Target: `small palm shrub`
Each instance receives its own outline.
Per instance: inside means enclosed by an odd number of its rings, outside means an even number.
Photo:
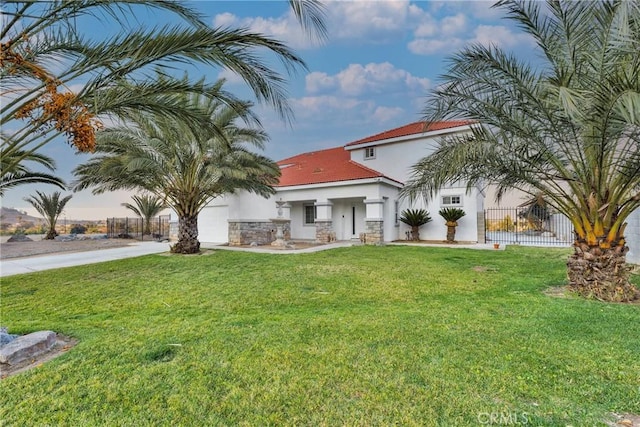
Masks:
[[[431,221],[432,219],[430,216],[428,211],[424,209],[407,209],[402,212],[400,217],[400,221],[407,225],[411,227],[412,240],[416,241],[420,240],[419,233],[419,228],[423,225]]]
[[[44,218],[48,230],[44,240],[53,240],[58,234],[55,229],[57,221],[64,209],[67,203],[72,198],[72,194],[61,198],[61,192],[55,192],[49,195],[36,190],[36,196],[25,197],[24,200],[31,204]]]
[[[465,211],[459,208],[444,208],[439,210],[439,215],[446,221],[447,229],[447,242],[455,242],[455,230],[458,223],[456,222],[466,215]]]

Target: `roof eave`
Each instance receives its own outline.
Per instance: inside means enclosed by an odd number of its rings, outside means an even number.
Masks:
[[[383,184],[398,188],[402,188],[404,184],[386,177],[381,176],[378,177],[355,179],[339,181],[334,181],[319,183],[302,184],[283,186],[275,186],[276,191],[288,191],[304,189],[311,189],[327,187],[334,187],[354,185],[377,184]]]
[[[472,123],[438,130],[410,134],[397,137],[366,142],[344,146],[345,150],[351,151],[357,149],[388,144],[405,141],[413,139],[427,138],[441,135],[449,133],[453,133],[471,129]]]

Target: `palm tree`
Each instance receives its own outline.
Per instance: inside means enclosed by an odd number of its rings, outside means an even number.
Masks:
[[[67,187],[64,181],[50,173],[36,171],[31,168],[31,164],[42,166],[51,171],[55,170],[55,163],[53,159],[43,154],[31,151],[13,150],[4,150],[4,145],[0,150],[0,196],[3,196],[6,190],[20,185],[37,183],[52,184],[64,189]]]
[[[62,133],[78,151],[92,152],[95,147],[95,134],[102,126],[100,117],[114,117],[126,120],[140,110],[162,113],[206,125],[206,119],[196,110],[186,111],[174,103],[174,94],[184,92],[199,94],[216,92],[215,88],[201,82],[192,82],[170,78],[167,70],[179,63],[199,63],[227,68],[240,76],[250,87],[259,101],[269,103],[287,120],[292,117],[284,87],[285,75],[272,68],[261,53],[272,53],[284,66],[287,74],[306,67],[301,58],[279,41],[245,29],[211,28],[197,12],[178,2],[149,0],[53,0],[46,2],[7,0],[3,3],[3,26],[0,32],[0,86],[4,101],[0,107],[0,127],[15,130],[10,136],[3,137],[0,156],[10,158],[13,166],[0,170],[0,189],[5,190],[7,181],[14,186],[27,181],[17,180],[12,175],[28,157]],[[291,7],[301,24],[311,35],[326,36],[323,6],[316,0],[289,0]],[[105,17],[112,19],[120,30],[117,35],[102,41],[79,34],[77,22],[84,18],[101,20]],[[141,8],[154,9],[170,13],[175,19],[172,25],[148,29],[130,25],[130,16]],[[30,174],[30,182],[53,183],[49,177]],[[155,74],[148,72],[154,69],[164,70]],[[72,85],[81,89],[73,91],[68,88]]]
[[[237,101],[233,108],[221,102],[205,97],[182,97],[182,102],[197,106],[208,114],[215,126],[221,132],[213,132],[210,127],[194,127],[170,117],[142,112],[137,115],[131,125],[101,131],[98,135],[97,156],[76,168],[74,172],[78,178],[75,191],[94,186],[93,194],[120,189],[143,190],[162,198],[177,213],[179,222],[178,241],[172,248],[173,252],[186,254],[199,252],[197,217],[199,213],[209,201],[218,196],[240,190],[244,190],[267,196],[274,193],[273,185],[277,184],[280,171],[276,163],[261,155],[252,152],[249,148],[262,148],[267,137],[251,111],[251,103]],[[239,125],[238,120],[251,125],[246,127]]]
[[[160,198],[154,195],[145,194],[141,196],[134,195],[132,198],[135,204],[126,203],[122,203],[123,206],[132,211],[138,216],[140,217],[143,222],[143,231],[142,235],[151,235],[151,220],[158,215],[163,210],[166,208],[164,201]]]
[[[412,240],[416,241],[420,241],[419,229],[422,225],[426,224],[432,220],[427,210],[423,209],[407,209],[402,212],[400,217],[400,221],[410,226],[411,230]]]
[[[458,225],[457,221],[466,215],[463,209],[457,208],[453,208],[449,207],[440,209],[438,213],[446,221],[447,231],[447,242],[454,242],[455,238],[456,228]]]
[[[610,301],[628,301],[640,298],[640,291],[629,282],[625,254],[628,250],[624,236],[625,221],[634,210],[640,207],[640,27],[640,2],[596,1],[592,2],[552,1],[545,3],[534,1],[502,1],[496,4],[536,42],[545,63],[535,68],[496,47],[470,46],[453,56],[443,83],[435,89],[425,111],[425,121],[462,118],[478,121],[470,138],[445,138],[433,154],[414,165],[413,174],[404,192],[411,197],[435,195],[442,186],[455,181],[467,182],[469,187],[488,182],[496,184],[499,197],[514,188],[533,196],[541,192],[550,207],[571,219],[575,230],[574,251],[567,262],[570,287],[582,295]]]
[[[50,196],[36,190],[37,196],[25,197],[24,200],[28,202],[44,217],[48,230],[44,240],[53,240],[58,234],[55,229],[56,224],[59,217],[67,203],[72,198],[71,194],[60,199],[61,193],[59,192],[53,192]]]

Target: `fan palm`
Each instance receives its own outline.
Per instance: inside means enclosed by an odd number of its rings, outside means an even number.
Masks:
[[[72,198],[72,194],[61,198],[61,192],[55,192],[49,195],[36,190],[36,196],[25,197],[24,200],[31,204],[44,218],[48,230],[44,239],[47,240],[52,240],[58,235],[55,229],[58,218],[63,211],[67,203]]]
[[[215,91],[205,84],[172,79],[165,73],[150,74],[149,70],[155,68],[167,70],[179,63],[197,62],[226,68],[238,74],[251,88],[259,101],[270,103],[286,120],[292,117],[284,87],[285,75],[275,70],[259,55],[260,51],[272,52],[283,64],[288,74],[306,66],[301,58],[279,41],[244,29],[210,28],[195,11],[178,2],[149,0],[55,0],[44,2],[7,0],[3,2],[3,26],[0,32],[0,58],[2,95],[5,100],[0,107],[0,127],[14,130],[9,137],[3,138],[0,155],[11,159],[13,165],[0,170],[0,189],[5,190],[7,181],[15,185],[25,182],[10,176],[30,155],[62,133],[79,151],[94,151],[95,132],[102,126],[98,116],[111,116],[124,119],[142,109],[206,124],[206,119],[196,110],[186,111],[173,102],[173,94],[184,92],[199,94]],[[323,6],[316,0],[289,0],[292,9],[305,29],[321,38],[326,35]],[[129,18],[140,8],[160,9],[177,17],[175,25],[148,29],[129,26]],[[89,38],[79,32],[77,22],[84,18],[102,20],[106,17],[112,18],[120,29],[119,34],[101,41]],[[31,175],[31,182],[52,182],[48,176]],[[72,91],[68,88],[72,85],[81,89]]]
[[[460,118],[476,120],[472,138],[448,138],[443,140],[433,154],[417,163],[405,191],[410,196],[433,196],[441,186],[457,181],[467,181],[469,188],[487,181],[497,186],[499,196],[514,188],[533,196],[541,192],[550,207],[570,218],[575,230],[574,251],[567,264],[570,287],[583,295],[607,300],[626,301],[640,298],[640,291],[629,282],[625,254],[628,250],[624,236],[626,218],[640,206],[640,38],[640,3],[621,1],[576,2],[572,1],[503,1],[496,4],[536,42],[544,61],[543,66],[536,69],[495,47],[470,46],[453,56],[443,83],[435,90],[425,111],[426,121]]]
[[[466,215],[463,209],[457,208],[453,208],[449,207],[438,210],[439,215],[446,221],[447,231],[447,242],[454,242],[455,238],[456,228],[458,225],[457,221]]]
[[[423,209],[407,209],[402,212],[399,220],[405,224],[411,227],[412,240],[416,241],[420,241],[419,229],[422,225],[426,224],[432,220],[427,210]]]
[[[157,196],[146,194],[141,196],[135,195],[131,197],[135,204],[127,203],[122,203],[123,206],[132,211],[138,216],[140,217],[143,222],[143,236],[146,234],[151,235],[151,222],[153,218],[157,216],[160,212],[166,208],[166,206],[163,200]]]
[[[94,187],[93,194],[120,189],[144,190],[164,199],[169,206],[177,213],[179,222],[178,241],[172,248],[173,253],[194,253],[199,251],[197,218],[200,211],[212,198],[239,190],[244,190],[266,196],[274,193],[273,185],[277,183],[280,172],[277,164],[263,156],[252,152],[250,148],[262,148],[268,136],[260,128],[251,111],[251,102],[237,102],[233,108],[221,102],[203,97],[182,97],[182,102],[196,106],[208,114],[215,126],[221,132],[212,132],[210,127],[194,127],[170,117],[143,112],[134,117],[132,125],[104,130],[98,133],[97,155],[74,171],[77,177],[76,190]],[[237,121],[243,121],[251,126],[240,126]]]

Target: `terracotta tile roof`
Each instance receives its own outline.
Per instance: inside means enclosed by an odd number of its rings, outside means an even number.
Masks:
[[[286,186],[303,185],[372,178],[385,177],[382,173],[366,167],[356,162],[350,160],[350,152],[346,151],[342,146],[334,148],[300,154],[277,162],[281,169],[281,173],[280,181],[278,186]]]
[[[426,129],[425,126],[425,122],[415,122],[371,136],[346,144],[347,147],[366,143],[379,141],[394,138],[427,132],[441,130],[470,124],[474,122],[467,120],[460,120],[456,121],[447,121],[431,123]]]

